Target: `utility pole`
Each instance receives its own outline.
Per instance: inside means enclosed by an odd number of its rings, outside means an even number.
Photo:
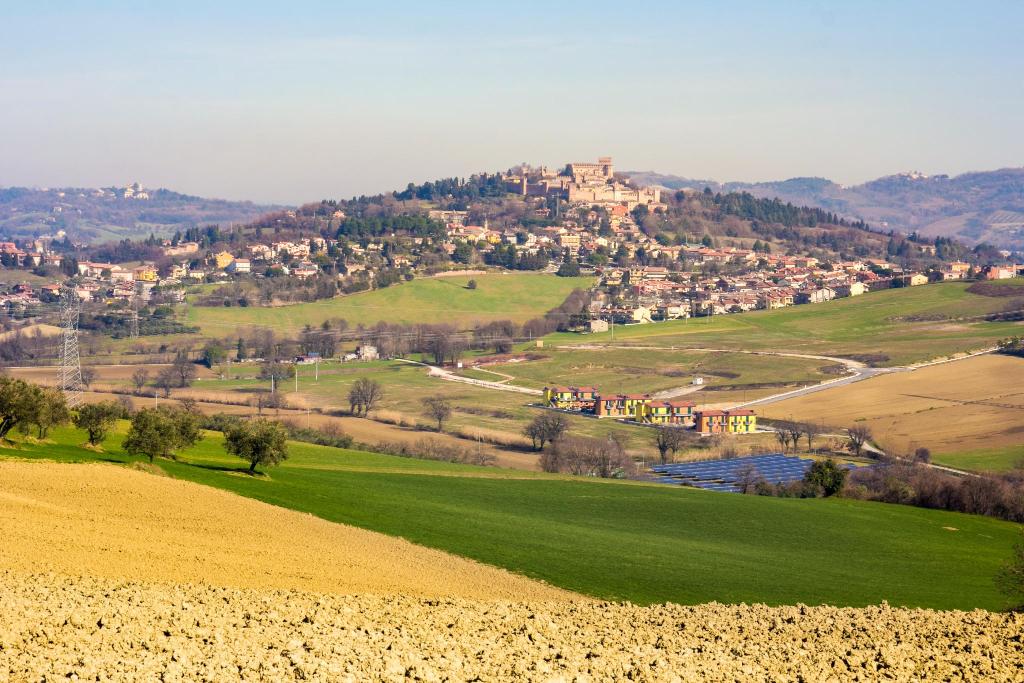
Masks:
[[[80,315],[80,302],[75,291],[72,286],[66,285],[62,291],[61,302],[61,318],[62,338],[60,352],[59,386],[64,394],[68,407],[73,408],[78,406],[82,400],[83,383],[81,373],[78,333],[78,327]]]
[[[297,362],[294,367],[295,390],[296,394],[298,391],[299,379],[298,364]]]

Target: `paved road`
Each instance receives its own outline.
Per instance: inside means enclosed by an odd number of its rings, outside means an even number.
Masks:
[[[635,349],[669,351],[695,351],[741,353],[755,355],[815,359],[844,365],[849,373],[845,376],[736,405],[732,408],[742,408],[766,405],[869,379],[876,376],[898,372],[908,372],[935,365],[958,361],[993,352],[994,347],[958,357],[906,366],[883,368],[874,368],[856,360],[821,355],[766,351],[749,351],[733,349],[699,348],[599,344],[566,344],[559,347],[581,350],[620,349]],[[397,360],[429,368],[430,375],[444,380],[465,383],[496,390],[540,396],[542,391],[508,384],[511,378],[500,382],[481,380],[465,377],[436,366],[403,359]],[[654,397],[662,399],[681,396],[698,391],[701,387],[687,385],[656,393]]]
[[[622,349],[639,349],[669,351],[681,350],[696,351],[741,353],[756,355],[802,358],[827,361],[845,365],[849,374],[842,377],[822,382],[818,384],[784,392],[733,406],[735,408],[742,408],[765,405],[806,395],[832,388],[865,380],[883,374],[912,371],[931,366],[958,361],[993,352],[996,348],[985,349],[958,357],[926,362],[908,366],[900,366],[885,368],[872,368],[861,362],[850,359],[820,355],[767,351],[750,351],[731,349],[697,348],[652,346],[607,345],[581,344],[579,345],[564,345],[560,348],[569,347],[582,350],[594,350],[611,348]],[[660,391],[659,399],[673,394],[677,396],[692,392],[689,387]]]

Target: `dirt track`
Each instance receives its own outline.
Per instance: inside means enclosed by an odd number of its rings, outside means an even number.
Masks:
[[[1024,615],[873,608],[859,609],[709,605],[644,607],[594,602],[494,569],[373,533],[334,524],[197,485],[110,466],[0,461],[0,682],[31,680],[414,680],[667,681],[1024,680]]]
[[[336,593],[406,594],[427,597],[461,597],[487,599],[567,599],[573,595],[514,574],[380,534],[330,522],[207,487],[108,465],[80,465],[0,461],[0,568],[22,572],[45,571],[147,581],[207,583],[214,585],[259,588],[283,588]]]

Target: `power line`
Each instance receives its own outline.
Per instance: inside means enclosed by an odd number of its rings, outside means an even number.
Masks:
[[[64,287],[61,294],[61,309],[60,314],[62,331],[60,353],[60,368],[59,385],[64,394],[68,406],[72,408],[77,407],[82,401],[83,386],[79,351],[78,328],[81,309],[81,303],[73,287]]]

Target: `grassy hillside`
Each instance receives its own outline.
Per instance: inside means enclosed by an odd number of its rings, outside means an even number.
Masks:
[[[561,304],[573,289],[591,287],[593,278],[564,278],[534,273],[510,273],[460,277],[420,279],[378,290],[310,303],[273,307],[224,308],[216,307],[190,307],[187,313],[187,324],[198,325],[203,333],[212,336],[230,335],[244,325],[270,327],[282,333],[295,334],[307,324],[315,326],[328,319],[343,318],[353,325],[371,325],[383,320],[392,323],[448,323],[464,325],[479,321],[509,319],[520,322],[536,317]],[[474,291],[465,287],[470,279],[476,280],[478,286]]]
[[[1024,332],[1024,322],[981,322],[978,317],[993,313],[1024,308],[1024,289],[1020,297],[991,297],[969,293],[965,283],[945,283],[912,288],[882,291],[820,304],[802,305],[783,309],[645,325],[619,326],[614,331],[615,344],[769,350],[844,356],[884,356],[879,365],[902,365],[993,345],[997,339]],[[608,343],[612,341],[611,332],[585,336],[568,334],[552,335],[550,343]]]
[[[294,444],[291,459],[265,477],[253,478],[240,473],[241,462],[222,456],[218,435],[211,435],[176,462],[160,461],[167,473],[336,521],[380,531],[503,567],[577,591],[611,599],[626,599],[641,603],[667,601],[694,603],[709,601],[860,605],[888,600],[892,604],[944,608],[1003,607],[991,579],[1017,536],[1017,525],[953,513],[844,500],[790,500],[707,493],[650,484],[572,479],[423,461]],[[56,430],[56,443],[0,451],[14,457],[126,462],[116,434],[109,438],[105,455],[75,446],[83,437],[72,430]]]
[[[779,391],[778,386],[793,383],[815,383],[832,377],[822,369],[833,365],[827,361],[799,358],[784,358],[737,353],[691,350],[661,351],[625,349],[595,349],[584,352],[566,349],[542,349],[531,352],[541,358],[496,365],[487,368],[515,377],[513,384],[536,388],[554,384],[594,385],[606,392],[654,392],[688,386],[695,375],[704,378],[706,387],[749,387],[752,397],[763,384],[767,392]],[[701,395],[700,400],[713,401],[712,397]],[[491,376],[484,379],[501,379]]]

